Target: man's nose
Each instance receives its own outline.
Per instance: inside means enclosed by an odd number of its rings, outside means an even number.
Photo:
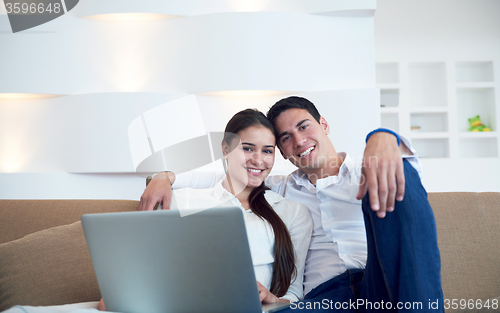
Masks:
[[[306,138],[300,134],[296,134],[294,137],[294,142],[296,147],[299,147],[305,144],[306,142]]]

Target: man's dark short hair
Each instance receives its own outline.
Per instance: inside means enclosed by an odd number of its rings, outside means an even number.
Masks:
[[[291,96],[286,98],[282,99],[277,102],[271,107],[267,113],[267,117],[275,127],[275,122],[279,115],[283,112],[290,109],[296,108],[300,109],[304,109],[308,111],[319,124],[321,115],[319,113],[317,109],[312,102],[302,97],[295,96]]]

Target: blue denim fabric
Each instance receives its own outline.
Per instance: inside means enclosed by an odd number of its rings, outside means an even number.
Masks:
[[[318,286],[307,294],[304,300],[291,305],[290,309],[281,312],[303,311],[310,312],[325,312],[336,308],[341,310],[344,312],[358,312],[355,305],[360,293],[364,270],[360,269],[350,269],[343,273]]]
[[[281,312],[305,311],[310,312],[327,312],[336,308],[344,312],[444,312],[440,273],[440,260],[434,216],[427,199],[427,194],[420,181],[419,175],[408,162],[404,160],[405,182],[405,195],[403,201],[396,203],[394,212],[388,212],[385,218],[378,218],[375,212],[371,210],[369,203],[369,195],[365,196],[362,202],[368,246],[368,259],[363,275],[363,270],[350,270],[320,285],[307,294],[304,300]]]
[[[391,302],[393,307],[404,306],[404,312],[444,312],[440,273],[440,257],[438,248],[436,227],[433,213],[427,199],[427,194],[420,181],[419,175],[408,162],[404,160],[405,178],[405,195],[403,201],[396,203],[394,212],[389,212],[382,220],[370,208],[368,195],[363,200],[363,208],[368,248],[368,258],[361,290],[360,299],[366,299],[373,302]],[[373,308],[366,308],[360,312],[381,312]],[[433,309],[433,304],[437,302],[439,309]],[[423,304],[419,308],[418,303]]]

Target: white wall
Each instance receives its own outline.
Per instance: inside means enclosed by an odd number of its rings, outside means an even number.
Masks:
[[[500,22],[497,15],[500,9],[500,2],[493,0],[480,0],[476,1],[460,0],[443,0],[439,1],[425,0],[407,0],[403,1],[391,0],[380,0],[377,5],[377,11],[375,15],[375,40],[376,58],[378,62],[393,60],[420,60],[424,61],[447,60],[471,60],[499,59],[500,40],[499,36]]]
[[[373,19],[375,0],[312,1],[306,5],[301,1],[259,1],[259,7],[241,8],[240,3],[255,4],[255,1],[195,0],[185,2],[171,1],[145,1],[143,5],[131,0],[114,1],[112,6],[104,6],[98,1],[83,1],[69,14],[33,29],[14,34],[10,33],[7,16],[0,13],[0,132],[0,198],[65,198],[138,199],[144,188],[144,178],[136,174],[130,151],[128,126],[146,112],[166,102],[195,93],[206,130],[221,130],[230,116],[242,108],[255,107],[265,111],[277,100],[291,94],[301,94],[313,100],[332,125],[332,138],[339,149],[351,151],[355,157],[361,155],[364,135],[379,124],[378,93],[375,89]],[[147,12],[176,15],[181,17],[152,21],[134,22],[82,19],[79,15],[132,12],[147,8]],[[184,108],[175,106],[163,119],[180,131],[193,121],[189,118],[179,118]],[[2,93],[31,93],[61,95],[57,97],[37,99],[2,99]],[[291,170],[279,161],[277,168],[280,172]]]
[[[325,100],[318,103],[334,123],[332,139],[339,150],[347,150],[359,155],[363,133],[379,124],[378,97],[373,97],[375,57],[377,62],[494,60],[496,67],[496,79],[500,79],[500,21],[497,17],[500,2],[496,0],[404,0],[379,0],[374,20],[375,0],[323,1],[276,1],[247,1],[248,8],[235,6],[238,1],[212,1],[212,5],[197,6],[197,0],[182,2],[172,1],[155,8],[155,1],[139,2],[120,0],[104,7],[99,1],[82,1],[70,14],[23,33],[12,34],[5,11],[0,10],[0,92],[59,94],[64,97],[34,100],[0,100],[0,198],[109,198],[139,199],[145,180],[135,173],[131,162],[126,129],[132,120],[155,106],[190,93],[219,92],[201,96],[205,105],[200,107],[208,128],[219,127],[238,109],[251,106],[264,110],[281,97],[301,93],[327,91]],[[425,186],[431,191],[500,191],[499,158],[469,165],[456,160],[423,160]],[[134,23],[86,20],[76,16],[117,12],[136,12],[139,8],[183,16],[178,19]],[[341,117],[361,111],[359,107],[349,105],[358,97],[370,97],[362,106],[365,117],[349,120]],[[242,97],[228,96],[227,90],[245,90],[261,96]],[[262,13],[230,15],[248,9]],[[354,135],[346,136],[346,129],[354,129]],[[251,92],[263,89],[267,92]]]
[[[476,1],[462,0],[379,0],[375,17],[375,53],[377,62],[394,62],[493,61],[495,66],[495,81],[500,80],[500,20],[498,16],[500,9],[500,0],[480,0]],[[500,158],[483,158],[481,159],[460,159],[422,160],[424,170],[423,183],[429,191],[500,191]],[[500,92],[496,91],[496,111],[498,117],[500,110]]]

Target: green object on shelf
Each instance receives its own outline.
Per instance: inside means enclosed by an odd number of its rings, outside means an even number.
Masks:
[[[468,119],[470,125],[469,130],[469,131],[476,132],[488,132],[492,130],[483,124],[482,123],[479,115],[475,116],[475,117]]]

